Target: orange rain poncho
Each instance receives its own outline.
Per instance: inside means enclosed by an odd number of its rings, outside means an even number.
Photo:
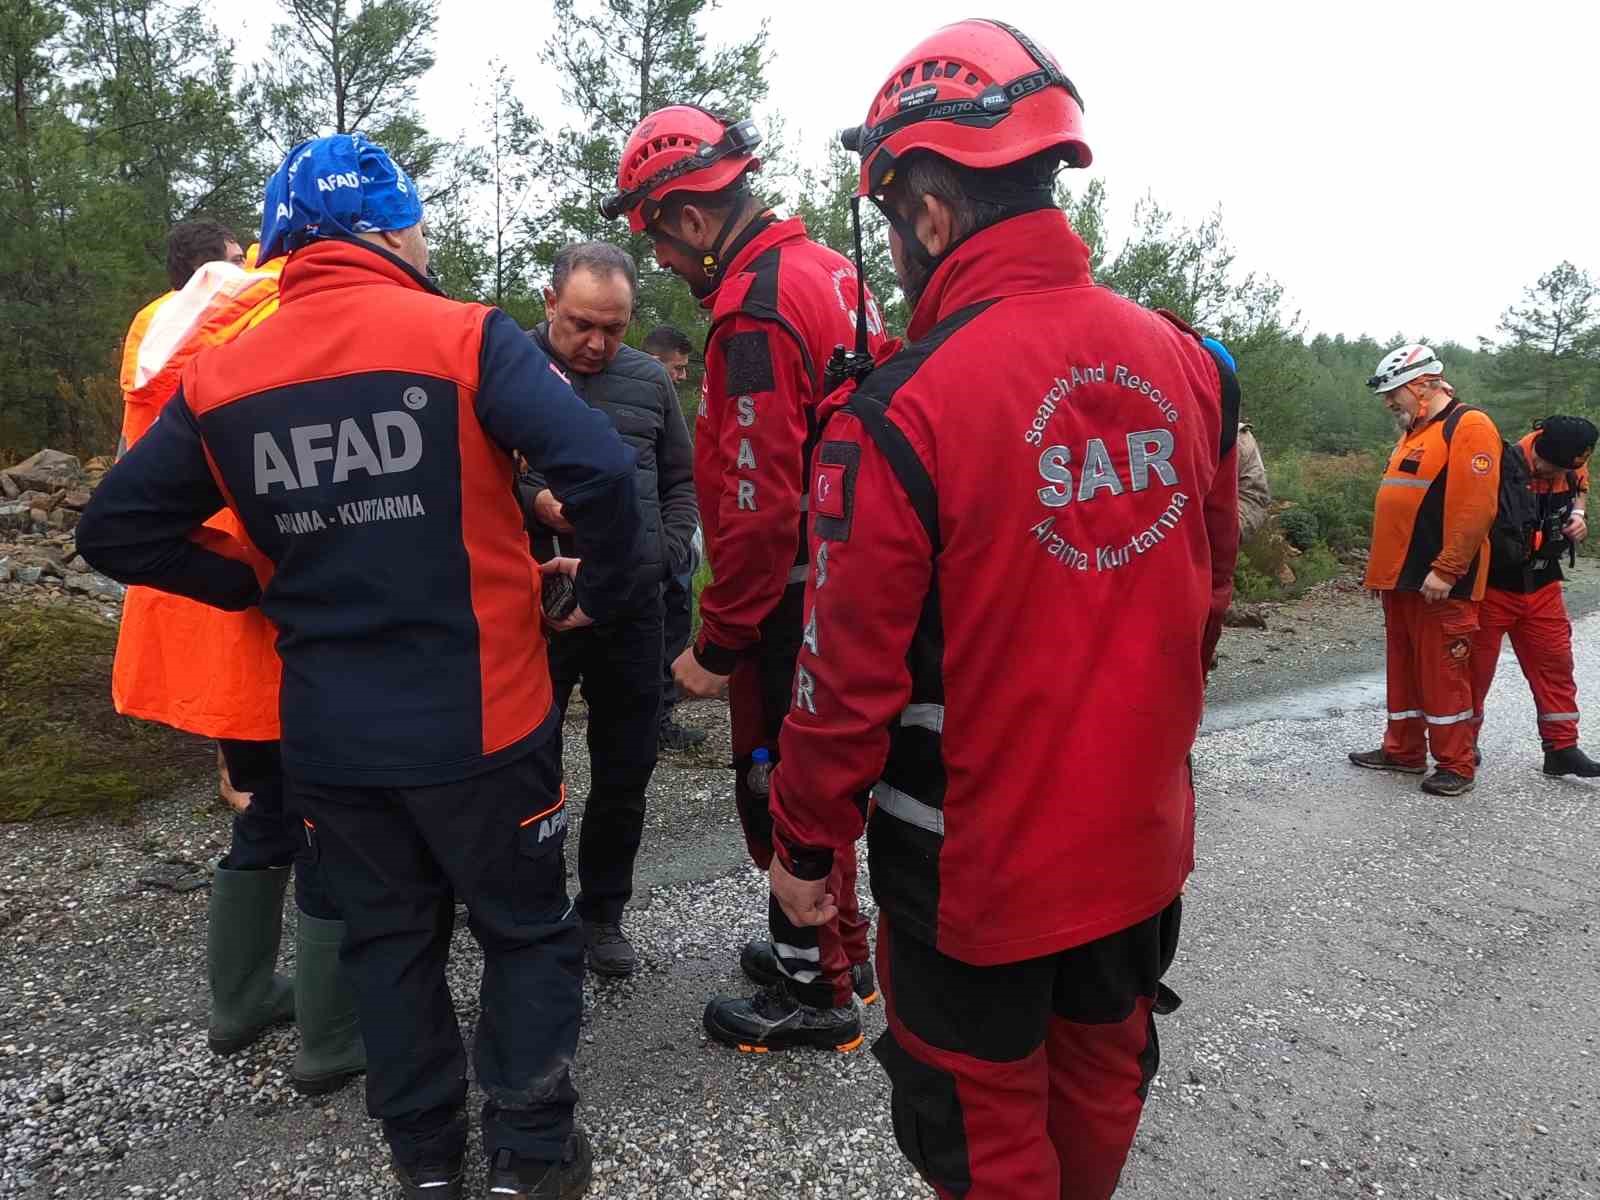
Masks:
[[[274,646],[277,631],[257,609],[232,613],[142,586],[128,589],[113,671],[113,699],[118,712],[217,739],[266,741],[278,739],[280,665]],[[125,400],[122,447],[131,447],[148,430],[177,389],[184,366],[201,350],[228,342],[277,311],[278,281],[284,258],[262,266],[242,269],[220,261],[204,265],[182,289],[155,300],[135,317],[126,340],[120,376]],[[249,545],[249,539],[232,513],[225,509],[205,523]],[[254,264],[255,247],[246,261]]]

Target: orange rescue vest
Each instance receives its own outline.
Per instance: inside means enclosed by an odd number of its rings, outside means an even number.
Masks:
[[[258,610],[228,612],[150,588],[132,587],[126,595],[111,687],[116,711],[208,737],[232,740],[269,741],[278,739],[281,666],[275,648],[276,630]],[[156,299],[136,316],[126,339],[121,374],[125,405],[120,452],[135,444],[149,429],[177,389],[183,369],[201,350],[228,342],[276,312],[282,258],[261,268],[245,271],[219,263],[203,266],[183,289]],[[226,508],[205,523],[249,545],[248,538],[233,513]]]

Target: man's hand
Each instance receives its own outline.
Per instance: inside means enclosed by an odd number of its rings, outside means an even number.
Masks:
[[[593,621],[579,606],[575,606],[567,616],[559,620],[555,620],[546,615],[544,620],[547,627],[556,632],[564,632],[592,625]],[[557,557],[538,565],[542,575],[563,574],[575,580],[580,564],[580,559],[561,557]]]
[[[1454,584],[1436,571],[1430,571],[1421,587],[1421,594],[1426,602],[1433,603],[1447,598]]]
[[[233,786],[226,762],[219,745],[218,751],[219,793],[224,802],[237,814],[243,814],[249,810],[253,802],[253,793],[241,792]]]
[[[697,660],[692,646],[683,651],[674,662],[672,668],[675,681],[689,695],[705,699],[725,697],[728,688],[729,676],[716,674],[705,669]]]
[[[534,515],[540,523],[560,533],[573,533],[573,528],[564,516],[564,505],[554,497],[553,492],[547,488],[536,493],[534,500]]]
[[[824,925],[838,916],[836,898],[826,890],[827,880],[801,880],[790,874],[775,856],[771,863],[769,874],[772,894],[791,921],[800,927]]]
[[[1563,529],[1563,534],[1567,539],[1575,544],[1580,543],[1585,540],[1587,533],[1587,527],[1584,513],[1575,509]]]

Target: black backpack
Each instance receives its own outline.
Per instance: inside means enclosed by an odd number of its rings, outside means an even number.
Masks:
[[[1492,570],[1526,566],[1540,550],[1542,522],[1537,496],[1531,490],[1531,476],[1527,460],[1517,444],[1502,439],[1497,511],[1489,533]],[[1442,431],[1446,444],[1450,443],[1456,426],[1465,414],[1484,410],[1458,404],[1445,420]]]

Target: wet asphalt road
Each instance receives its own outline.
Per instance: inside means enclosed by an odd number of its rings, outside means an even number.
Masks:
[[[1350,769],[1344,752],[1376,745],[1383,719],[1359,690],[1325,679],[1261,706],[1215,705],[1198,746],[1199,866],[1189,889],[1182,948],[1169,980],[1186,1004],[1161,1024],[1163,1062],[1120,1195],[1153,1200],[1199,1197],[1600,1198],[1600,905],[1600,786],[1542,777],[1528,690],[1508,661],[1491,700],[1479,789],[1455,801],[1424,796],[1413,779]],[[237,1059],[214,1060],[204,1048],[204,895],[133,890],[138,870],[165,855],[204,861],[222,845],[222,823],[199,787],[121,827],[59,825],[0,829],[0,1197],[385,1196],[383,1152],[354,1087],[320,1105],[295,1097],[283,1080],[294,1034],[280,1030]],[[707,752],[658,773],[631,930],[647,962],[643,974],[623,984],[591,984],[578,1078],[601,1165],[591,1195],[607,1197],[928,1197],[892,1146],[882,1074],[869,1054],[739,1056],[704,1043],[698,1015],[710,991],[737,987],[736,946],[763,928],[762,878],[746,866],[727,793],[725,716],[704,704],[689,715],[715,732]],[[1578,625],[1579,691],[1600,696],[1600,615]],[[459,932],[451,980],[467,1026],[475,1015],[477,953]],[[569,747],[575,795],[583,794],[583,756]]]

